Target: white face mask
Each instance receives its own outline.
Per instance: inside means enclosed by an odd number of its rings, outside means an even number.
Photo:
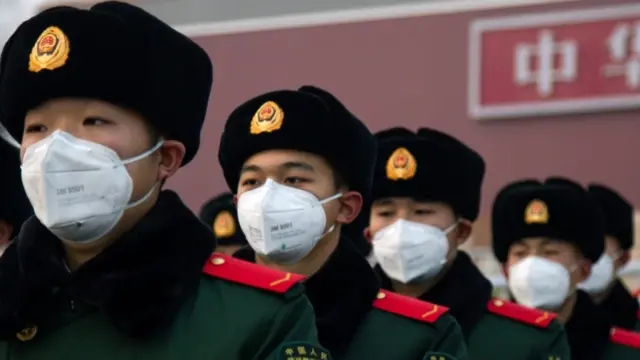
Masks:
[[[600,258],[593,266],[589,277],[583,282],[578,285],[579,288],[592,295],[600,294],[605,291],[615,278],[614,261],[615,261],[612,257],[605,253]]]
[[[509,268],[508,285],[511,293],[517,302],[523,306],[548,310],[556,310],[560,308],[570,294],[570,272],[562,265],[556,262],[537,256],[529,256]]]
[[[277,263],[284,264],[295,263],[306,256],[320,239],[333,230],[334,225],[325,233],[326,215],[322,205],[332,200],[338,199],[343,194],[337,194],[322,201],[318,200],[312,193],[291,187],[278,184],[269,178],[263,186],[243,193],[238,200],[238,219],[242,230],[250,245],[256,253],[264,256]]]
[[[79,243],[89,243],[101,238],[113,229],[126,209],[136,206],[149,198],[155,186],[139,200],[129,204],[134,184],[124,165],[143,159],[154,152],[162,145],[162,141],[149,150],[140,155],[124,161],[111,149],[96,143],[76,138],[68,133],[57,130],[48,137],[32,145],[26,150],[22,165],[22,181],[27,195],[40,222],[61,240]]]
[[[447,234],[456,227],[457,223],[444,230],[432,226],[401,219],[382,229],[376,233],[372,242],[374,254],[378,263],[384,272],[392,279],[407,284],[421,281],[435,277],[442,269],[446,262],[449,245]]]
[[[375,257],[375,255],[372,250],[372,252],[368,255],[367,254],[366,259],[370,266],[374,269],[377,264],[377,261]]]

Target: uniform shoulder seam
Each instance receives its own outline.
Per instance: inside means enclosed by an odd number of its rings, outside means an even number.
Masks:
[[[214,253],[205,264],[203,268],[203,273],[214,278],[218,278],[256,288],[276,293],[284,294],[303,281],[304,277],[300,275],[288,272],[284,272],[248,262],[226,255],[218,253]]]
[[[430,323],[435,323],[441,316],[449,311],[447,307],[423,301],[384,290],[381,290],[377,295],[376,299],[373,303],[373,307],[378,309],[418,321]]]
[[[638,349],[640,349],[640,333],[632,331],[619,328],[612,328],[610,334],[610,341],[616,344]]]
[[[551,323],[557,316],[555,313],[529,308],[515,303],[500,299],[494,298],[489,301],[487,307],[489,312],[504,317],[526,324],[541,328],[548,328]]]

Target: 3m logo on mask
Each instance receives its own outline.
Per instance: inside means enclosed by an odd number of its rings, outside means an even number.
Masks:
[[[283,123],[284,117],[284,112],[279,106],[279,105],[272,101],[268,101],[261,105],[253,117],[250,128],[250,133],[255,135],[260,134],[265,132],[269,133],[280,129]]]
[[[547,206],[543,201],[538,199],[534,199],[526,206],[525,211],[524,220],[526,224],[547,224],[549,220],[549,214]]]
[[[78,193],[84,191],[84,186],[82,185],[75,185],[77,186],[73,186],[56,189],[56,195],[59,196],[63,196],[65,195]]]
[[[390,180],[396,181],[399,180],[407,180],[411,179],[415,176],[417,169],[417,163],[415,158],[406,148],[400,147],[393,152],[389,158],[386,165],[386,177]]]
[[[273,225],[271,228],[271,232],[276,232],[285,230],[289,229],[293,227],[293,223],[289,222],[288,223],[276,225]]]

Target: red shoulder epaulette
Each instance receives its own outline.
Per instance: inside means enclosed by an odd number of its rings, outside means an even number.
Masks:
[[[623,329],[617,328],[612,328],[610,335],[610,341],[613,343],[629,347],[640,349],[640,333]]]
[[[214,253],[206,263],[202,271],[211,276],[257,288],[278,293],[285,293],[293,286],[303,280],[303,276],[287,272],[287,273],[234,258],[230,256],[218,253]]]
[[[385,311],[423,322],[433,323],[444,314],[450,310],[446,307],[430,303],[384,290],[381,290],[378,294],[376,299],[373,303],[373,307]]]
[[[503,300],[494,298],[489,301],[488,306],[488,310],[492,313],[515,320],[521,322],[542,328],[546,328],[557,315],[553,313],[536,309],[525,307],[518,304]]]

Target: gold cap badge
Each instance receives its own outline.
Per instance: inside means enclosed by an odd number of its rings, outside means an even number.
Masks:
[[[527,206],[525,210],[525,214],[524,219],[525,223],[530,224],[547,224],[549,219],[549,214],[547,206],[544,202],[538,199],[534,199]]]
[[[34,327],[29,327],[22,330],[17,333],[16,332],[16,336],[19,340],[24,342],[32,340],[36,335],[38,330],[37,326],[32,326]]]
[[[222,238],[229,237],[235,234],[236,231],[235,220],[231,213],[228,211],[221,211],[216,217],[214,221],[213,228],[214,232],[217,237]]]
[[[68,58],[70,50],[70,44],[66,35],[57,27],[53,26],[48,28],[42,33],[33,47],[29,59],[29,71],[37,73],[44,69],[53,70],[64,66]]]
[[[395,150],[389,158],[386,165],[386,175],[389,180],[408,180],[414,177],[417,169],[417,162],[413,155],[405,148],[402,147]]]
[[[284,112],[274,101],[267,101],[259,108],[253,117],[251,124],[250,131],[251,134],[259,134],[265,132],[272,132],[280,129],[282,125],[284,117]]]

